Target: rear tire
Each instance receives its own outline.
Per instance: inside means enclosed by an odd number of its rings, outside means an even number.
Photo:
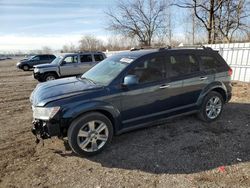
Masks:
[[[111,121],[104,115],[100,113],[95,112],[91,112],[81,116],[75,120],[73,121],[68,130],[68,134],[67,134],[70,147],[76,154],[83,156],[91,156],[95,155],[99,153],[109,145],[112,139],[113,135],[113,127]]]
[[[217,92],[213,91],[211,91],[204,97],[200,110],[198,114],[198,118],[206,122],[210,122],[214,121],[219,118],[223,110],[224,100],[221,94]]]

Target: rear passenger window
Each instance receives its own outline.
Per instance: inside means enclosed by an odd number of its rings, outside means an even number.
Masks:
[[[164,60],[163,57],[154,57],[145,60],[141,62],[135,67],[128,72],[129,75],[135,75],[138,77],[139,81],[139,83],[148,83],[156,81],[159,81],[163,79],[165,74],[164,64]]]
[[[169,77],[173,77],[180,76],[188,74],[199,71],[199,65],[194,56],[193,55],[185,54],[178,54],[174,55],[170,55],[168,60],[167,63],[167,76]]]
[[[209,70],[214,69],[219,70],[224,68],[224,64],[222,63],[221,63],[213,57],[211,56],[207,56],[203,55],[205,56],[200,56],[201,60],[202,60],[201,65],[201,69],[204,70]]]
[[[81,63],[86,62],[92,62],[92,55],[90,54],[86,54],[88,55],[80,55],[80,61]]]
[[[49,59],[47,55],[42,55],[41,57],[40,55],[40,60],[48,60]]]
[[[95,61],[102,61],[104,59],[103,55],[99,54],[94,54]]]
[[[49,59],[53,60],[53,59],[57,58],[55,56],[51,55],[49,55]]]

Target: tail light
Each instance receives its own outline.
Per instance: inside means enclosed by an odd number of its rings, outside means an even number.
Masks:
[[[234,71],[230,68],[229,67],[228,74],[230,76],[232,76],[233,72]]]

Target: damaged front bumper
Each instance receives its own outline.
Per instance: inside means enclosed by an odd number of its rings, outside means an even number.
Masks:
[[[36,136],[37,140],[37,142],[42,139],[46,139],[50,138],[54,136],[60,136],[60,128],[59,124],[55,122],[54,123],[47,121],[39,120],[35,120],[32,122],[33,126],[31,132]]]

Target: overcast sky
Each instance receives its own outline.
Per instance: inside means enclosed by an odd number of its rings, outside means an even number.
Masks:
[[[63,44],[72,43],[77,43],[82,35],[87,34],[92,34],[104,39],[108,36],[109,32],[105,30],[105,17],[104,10],[106,10],[114,5],[115,0],[0,0],[0,50],[17,50],[21,49],[25,50],[32,49],[38,49],[42,46],[49,46],[55,49],[61,48]]]
[[[116,0],[0,0],[0,51],[21,50],[41,49],[42,46],[48,46],[54,49],[61,49],[62,45],[72,43],[77,45],[80,38],[85,34],[91,34],[105,40],[111,33],[105,29],[106,19],[105,10],[115,7]]]

